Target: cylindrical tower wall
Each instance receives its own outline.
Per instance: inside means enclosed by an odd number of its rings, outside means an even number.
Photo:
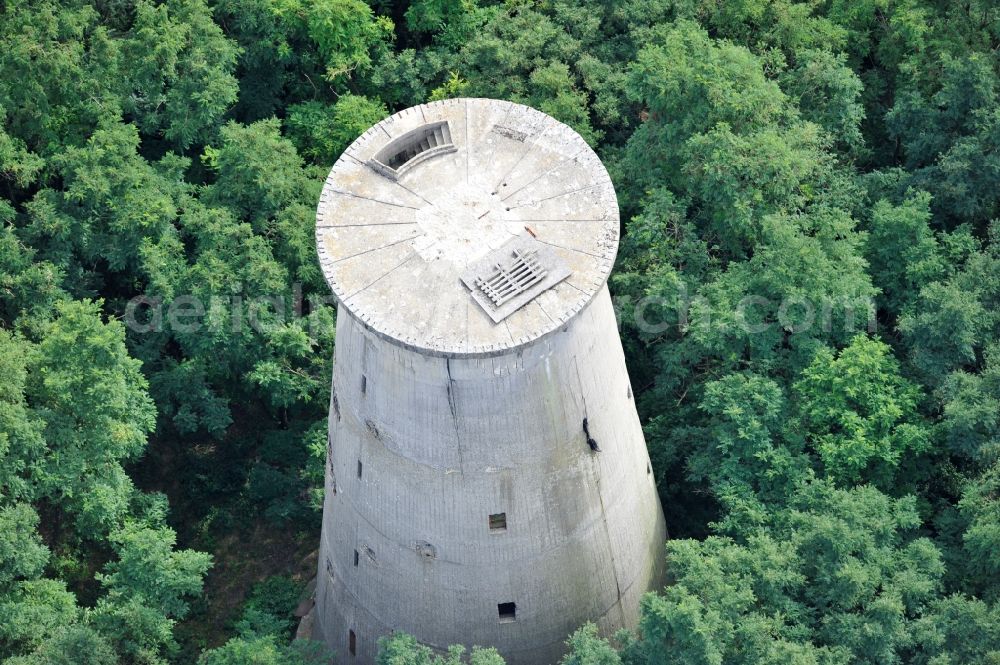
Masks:
[[[493,356],[459,358],[421,354],[369,329],[343,308],[339,308],[326,494],[317,599],[317,633],[337,652],[340,662],[373,663],[378,638],[395,630],[407,632],[436,649],[455,643],[496,646],[512,665],[557,662],[568,634],[586,621],[595,621],[605,633],[637,624],[641,594],[657,586],[662,572],[665,526],[629,382],[610,296],[604,286],[591,303],[564,327],[521,348]],[[591,450],[583,421],[600,451]]]

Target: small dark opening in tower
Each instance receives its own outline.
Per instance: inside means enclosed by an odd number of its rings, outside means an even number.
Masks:
[[[583,431],[585,435],[586,441],[592,452],[602,452],[597,442],[590,434],[588,418],[584,417],[582,424]]]
[[[356,656],[357,646],[357,640],[355,632],[351,629],[349,632],[349,652],[352,657]]]
[[[498,604],[499,621],[503,623],[512,622],[516,620],[516,604],[512,602]]]
[[[367,387],[367,379],[365,375],[362,375],[361,380],[361,393],[362,395],[366,395]]]
[[[361,460],[358,460],[357,467],[357,476],[359,479],[362,478],[363,472],[363,464]]]
[[[507,530],[507,524],[506,515],[505,511],[500,513],[489,515],[489,528],[491,532],[502,532]]]
[[[356,567],[360,566],[359,565],[359,554],[358,550],[354,550],[353,553],[353,565]]]

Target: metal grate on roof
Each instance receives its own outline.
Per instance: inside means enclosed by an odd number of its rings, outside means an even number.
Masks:
[[[512,253],[512,258],[507,264],[497,263],[491,273],[484,277],[476,277],[476,284],[483,293],[498,307],[542,281],[548,272],[539,263],[537,250],[530,250],[526,252],[516,248]]]
[[[570,275],[571,271],[551,247],[525,235],[514,238],[476,263],[463,274],[462,281],[470,290],[473,298],[490,316],[495,324],[500,322]]]

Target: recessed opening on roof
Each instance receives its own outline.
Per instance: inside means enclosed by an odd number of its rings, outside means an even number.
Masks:
[[[491,532],[502,532],[507,530],[507,526],[506,513],[502,512],[502,513],[493,514],[489,515],[489,527]]]
[[[501,623],[507,623],[516,621],[516,605],[514,602],[498,603],[498,609],[499,619]]]
[[[351,629],[349,632],[349,652],[352,657],[356,656],[357,646],[357,640],[355,632]]]
[[[457,149],[452,142],[448,121],[442,121],[422,126],[390,141],[371,160],[372,167],[387,177],[395,179],[407,169],[418,163],[436,155],[453,152]]]
[[[506,264],[498,263],[491,272],[477,279],[476,284],[497,308],[507,301],[530,288],[545,278],[547,271],[540,265],[536,252],[524,252],[515,248],[510,259]]]

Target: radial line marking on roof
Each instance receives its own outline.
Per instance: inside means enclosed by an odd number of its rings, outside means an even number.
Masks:
[[[526,203],[517,205],[511,205],[510,210],[537,204],[557,198],[577,193],[602,186],[599,182],[591,185],[568,191]]]
[[[357,253],[337,259],[331,263],[334,264],[373,252],[388,248],[414,239],[424,234],[418,234],[414,236],[409,236],[400,240],[396,241],[377,247],[366,249]]]
[[[548,314],[544,307],[541,303],[537,297],[529,304],[536,304],[542,312],[550,321],[554,323],[555,321],[552,316]]]
[[[467,129],[466,141],[468,146],[468,150],[471,155],[472,151],[472,147],[477,147],[486,142],[486,141],[492,132],[492,125],[479,137],[477,142],[473,145]],[[497,124],[505,124],[515,105],[510,103],[506,108],[503,116],[498,123],[494,123],[494,127]],[[468,107],[466,102],[466,109],[468,113]],[[467,183],[468,181],[468,172],[467,170]]]
[[[516,232],[512,231],[509,226],[505,226],[503,230],[513,237],[516,237],[520,235],[520,231]],[[516,223],[520,221],[521,220],[509,220],[512,222]]]
[[[468,100],[464,102],[465,116],[465,135],[466,161],[466,183],[468,184],[470,180],[470,166],[469,166],[471,157],[472,145],[470,140]]]
[[[359,159],[353,155],[345,152],[344,154],[356,163],[365,169],[373,173],[377,173],[368,163]],[[388,178],[384,178],[381,174],[377,174],[386,181],[400,186],[403,190],[420,199],[426,201],[425,199],[399,184],[397,181]]]
[[[321,229],[337,229],[361,227],[381,226],[400,225],[417,225],[419,222],[373,222],[369,223],[341,224],[318,227]]]
[[[522,185],[516,189],[510,192],[506,196],[501,197],[501,201],[505,201],[515,194],[536,183],[549,174],[565,165],[564,163],[560,163],[540,174],[534,179]],[[586,146],[567,160],[567,162],[572,162],[587,150]],[[511,173],[509,173],[500,181],[501,183],[509,177]]]
[[[543,240],[535,236],[535,240],[543,244],[556,248],[579,253],[593,257],[593,258],[604,259],[606,256],[591,253],[587,251],[561,245]]]
[[[521,155],[512,167],[501,177],[499,181],[494,184],[493,191],[497,191],[501,184],[514,172],[524,159],[538,144],[541,139],[550,129],[560,124],[553,120],[537,134],[531,144],[523,151]]]
[[[510,330],[508,320],[504,318],[503,323],[505,328],[509,338],[510,338],[511,343],[514,343],[514,338]]]
[[[384,178],[385,181],[394,184],[410,194],[418,198],[428,204],[433,205],[429,200],[412,190],[406,187],[397,181],[389,178]],[[357,158],[352,155],[347,155],[360,165],[373,172],[375,172],[370,165],[357,159]],[[418,207],[413,209],[419,209]],[[380,177],[382,177],[380,173]]]
[[[423,107],[423,105],[417,107],[420,111],[423,121],[426,125],[427,121],[427,120]]]
[[[512,103],[505,106],[505,112],[499,124],[505,124],[511,113],[517,104],[516,103]],[[492,130],[488,130],[487,133]]]
[[[573,222],[590,223],[612,221],[610,218],[598,219],[527,219],[519,218],[516,222],[555,222],[559,223],[564,222]]]
[[[335,194],[349,197],[357,199],[370,201],[390,206],[407,208],[417,210],[420,208],[403,204],[395,203],[375,198],[363,196],[344,191],[333,189],[329,189],[328,192]]]
[[[406,191],[416,196],[422,200],[429,205],[436,207],[432,202],[421,195],[402,184],[397,181],[391,181]]]
[[[392,136],[385,128],[383,122],[379,122],[378,127],[385,133],[387,137],[392,138]]]
[[[471,298],[465,298],[465,323],[463,340],[467,350],[471,349],[471,343],[469,337],[469,319],[470,307],[473,301]]]
[[[426,320],[433,323],[436,319],[437,313],[442,304],[445,299],[443,298],[434,298],[430,310],[427,314]],[[424,339],[429,339],[429,333],[431,328],[430,323],[425,331],[421,331]],[[429,267],[430,264],[424,264]]]
[[[344,298],[345,302],[353,298],[365,290],[377,283],[409,261],[418,256],[418,255],[415,251],[411,251],[411,253],[402,261],[368,284]]]

